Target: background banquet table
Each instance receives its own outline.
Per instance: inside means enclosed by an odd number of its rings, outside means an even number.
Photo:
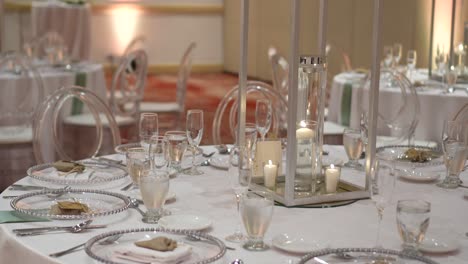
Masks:
[[[419,97],[421,113],[419,117],[419,122],[415,132],[415,138],[419,140],[439,141],[442,133],[442,124],[443,120],[453,119],[458,111],[468,102],[468,94],[462,90],[457,90],[452,94],[442,94],[442,90],[434,87],[429,87],[425,88],[417,88],[418,97]],[[328,120],[344,125],[346,125],[346,117],[347,107],[349,107],[349,127],[359,127],[360,117],[360,111],[358,89],[362,84],[361,80],[364,76],[363,74],[346,72],[336,75],[333,80],[330,97]],[[379,96],[379,107],[382,112],[389,111],[401,101],[401,94],[400,89],[394,88],[381,88]],[[344,92],[346,84],[351,84],[352,88],[350,106],[346,106],[344,102]],[[413,81],[427,81],[427,71],[419,70],[413,74]]]
[[[62,36],[65,42],[72,59],[77,60],[84,60],[89,59],[90,55],[91,39],[91,12],[89,4],[69,4],[54,0],[56,1],[36,1],[32,3],[31,15],[32,27],[32,35],[39,38],[48,32],[57,32]]]
[[[270,244],[273,237],[284,233],[300,235],[330,247],[357,247],[374,246],[377,221],[377,213],[372,201],[365,199],[346,206],[331,208],[290,208],[275,206],[271,224],[266,235],[266,242]],[[394,194],[390,204],[385,211],[381,232],[381,243],[385,248],[400,249],[400,240],[397,230],[395,217],[396,213],[396,201],[400,199],[423,199],[431,202],[432,208],[429,230],[439,230],[458,240],[461,246],[459,251],[448,254],[429,256],[440,263],[468,263],[468,238],[464,236],[468,229],[466,222],[468,215],[467,189],[460,188],[452,190],[441,189],[432,184],[418,184],[397,180]],[[0,254],[4,263],[12,263],[19,260],[23,263],[95,263],[83,250],[55,259],[49,258],[47,254],[65,249],[83,242],[105,231],[158,226],[142,223],[140,214],[136,210],[130,209],[122,213],[95,219],[94,223],[109,225],[105,230],[95,230],[79,234],[59,233],[28,237],[17,237],[10,231],[14,228],[72,224],[76,222],[63,221],[5,224],[0,225]],[[233,232],[239,219],[236,213],[234,195],[230,187],[225,171],[209,167],[200,167],[206,174],[198,176],[179,175],[170,181],[170,190],[176,193],[176,200],[167,205],[174,215],[184,213],[200,215],[213,219],[213,226],[206,231],[221,239]],[[294,263],[289,260],[296,260],[300,257],[274,248],[263,252],[250,252],[243,249],[240,245],[227,242],[229,246],[236,247],[235,251],[228,250],[226,257],[218,263],[228,263],[236,258],[241,258],[246,264],[255,263]],[[104,185],[91,187],[117,192],[128,183],[129,178]],[[343,146],[325,146],[331,155],[346,160]],[[348,179],[363,177],[362,173],[344,169],[341,176]],[[8,199],[0,199],[0,210],[11,210]],[[28,177],[18,181],[23,184],[39,184]],[[1,194],[6,195],[20,194],[24,192],[6,190]],[[468,171],[464,171],[461,178],[468,183]],[[213,151],[213,147],[204,147],[206,153]],[[116,155],[113,157],[123,159],[123,156]],[[437,170],[443,171],[444,167],[438,167]]]

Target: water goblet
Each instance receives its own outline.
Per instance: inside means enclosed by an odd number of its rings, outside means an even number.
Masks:
[[[395,43],[393,46],[393,52],[394,66],[396,67],[398,66],[402,56],[402,44],[400,43]]]
[[[187,113],[186,128],[187,138],[192,150],[192,166],[190,170],[185,171],[186,174],[191,175],[200,175],[204,173],[198,170],[198,167],[195,162],[196,156],[196,152],[202,138],[204,125],[203,116],[203,110],[189,110]]]
[[[429,202],[421,200],[400,200],[397,204],[397,225],[398,231],[403,242],[403,252],[411,254],[419,255],[418,248],[419,244],[423,241],[426,231],[429,225],[431,206]]]
[[[139,137],[141,146],[148,150],[149,150],[150,141],[152,136],[157,136],[158,134],[158,115],[155,113],[141,113],[140,115],[139,128]]]
[[[139,180],[141,176],[148,174],[151,169],[151,163],[149,159],[147,150],[141,146],[136,148],[131,148],[127,150],[126,155],[127,170],[132,180],[133,184],[132,190],[138,189],[139,185]]]
[[[412,74],[416,66],[417,60],[417,54],[416,50],[408,50],[407,55],[407,59],[406,57],[407,65],[408,77],[411,81],[412,79]]]
[[[241,197],[240,210],[244,226],[249,238],[247,242],[242,246],[249,251],[262,251],[266,250],[270,247],[263,242],[263,238],[270,224],[273,214],[274,202],[270,194],[262,191],[249,191]]]
[[[237,146],[237,145],[231,148],[229,160],[228,175],[230,185],[234,192],[236,198],[237,212],[239,215],[239,208],[240,200],[243,194],[247,192],[251,181],[250,160],[249,156],[250,156],[249,150],[244,146]],[[242,233],[240,229],[240,220],[239,218],[235,233],[230,235],[225,238],[227,241],[234,242],[241,242],[246,240],[246,237]]]
[[[462,183],[459,177],[460,172],[463,170],[468,154],[467,137],[468,129],[468,125],[462,122],[452,121],[444,121],[444,124],[442,136],[442,148],[444,155],[444,161],[446,168],[446,176],[444,180],[436,185],[443,188],[457,188]]]
[[[376,236],[376,248],[380,247],[380,228],[383,217],[384,211],[386,207],[391,200],[395,184],[395,177],[393,173],[393,169],[389,166],[382,160],[377,160],[374,166],[373,177],[374,175],[374,184],[371,188],[371,198],[375,205],[377,210],[378,216],[378,226]]]
[[[345,129],[343,133],[343,142],[349,161],[343,165],[346,167],[353,168],[359,170],[363,170],[363,165],[358,162],[358,160],[362,153],[363,149],[363,142],[360,130],[352,129]]]
[[[163,216],[163,208],[169,189],[169,177],[168,172],[164,171],[152,171],[147,174],[140,177],[140,188],[142,199],[144,204],[147,209],[147,214],[143,217],[142,221],[146,223],[158,223],[159,219]]]
[[[245,140],[244,145],[246,149],[250,154],[250,155],[252,159],[255,152],[255,148],[257,140],[257,136],[258,130],[257,132],[256,124],[250,123],[246,123],[245,125],[244,136]],[[236,139],[237,137],[237,127],[235,131],[236,135]]]
[[[453,93],[454,91],[454,85],[456,84],[458,76],[458,73],[454,66],[452,66],[448,68],[445,73],[446,84],[446,88],[445,93]]]
[[[266,140],[265,139],[265,136],[268,132],[270,130],[272,119],[272,108],[270,100],[266,99],[260,99],[256,101],[256,113],[255,111],[256,128],[261,136],[262,141]]]
[[[187,133],[184,131],[167,131],[165,134],[166,156],[170,163],[170,167],[178,171],[182,170],[181,169],[181,164],[183,157],[188,145],[187,137]]]

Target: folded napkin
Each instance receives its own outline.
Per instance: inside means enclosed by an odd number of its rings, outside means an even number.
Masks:
[[[41,218],[28,215],[24,214],[14,211],[0,211],[0,223],[9,223],[30,222],[43,222],[50,221],[49,219]]]
[[[133,244],[125,246],[120,247],[116,249],[112,252],[112,257],[114,261],[118,261],[118,259],[123,259],[133,261],[139,263],[155,263],[174,264],[179,263],[189,258],[191,254],[192,250],[191,246],[186,244],[178,243],[178,246],[172,251],[167,251],[163,252],[144,248],[139,247]]]
[[[52,167],[38,171],[33,172],[33,175],[39,177],[48,177],[66,179],[82,179],[82,180],[91,178],[96,176],[93,169],[86,169],[82,172],[81,173],[77,172],[71,173],[57,171],[57,169],[56,169]]]

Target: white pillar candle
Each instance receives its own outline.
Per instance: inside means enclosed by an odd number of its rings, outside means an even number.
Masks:
[[[313,130],[308,128],[303,127],[296,130],[296,140],[301,140],[312,139],[314,136],[314,132]]]
[[[274,189],[276,185],[276,180],[278,171],[278,167],[275,163],[274,165],[270,159],[267,164],[265,164],[263,168],[264,176],[264,183],[265,187],[270,189]]]
[[[328,166],[325,171],[326,191],[328,193],[332,193],[336,192],[340,177],[341,169],[340,167],[335,167],[332,163],[329,168]]]

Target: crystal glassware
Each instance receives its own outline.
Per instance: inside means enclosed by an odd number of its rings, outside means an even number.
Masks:
[[[158,115],[155,113],[141,113],[140,115],[139,126],[139,137],[141,146],[148,150],[149,150],[149,146],[151,142],[151,137],[159,135],[158,134]]]
[[[419,244],[423,241],[426,231],[429,225],[431,207],[431,203],[421,200],[400,200],[397,204],[397,225],[398,231],[403,242],[403,252],[416,254],[419,254],[418,249]]]
[[[446,168],[446,176],[444,180],[436,185],[443,188],[457,188],[462,183],[459,177],[460,172],[463,170],[468,154],[467,137],[468,129],[468,125],[462,122],[454,121],[444,121],[444,124],[442,136],[442,148],[444,155],[444,161]]]
[[[448,93],[453,93],[454,91],[454,85],[456,84],[458,76],[458,72],[453,65],[446,70],[445,75],[446,84],[446,88],[445,92]]]
[[[149,148],[149,156],[150,160],[152,163],[152,169],[157,170],[162,170],[167,167],[168,160],[166,158],[166,145],[164,140],[164,136],[153,136],[151,139],[151,144]]]
[[[230,153],[228,171],[228,177],[236,198],[237,210],[239,214],[239,206],[240,200],[243,194],[247,193],[251,180],[251,174],[250,165],[251,167],[250,153],[248,149],[244,146],[237,146],[237,145],[230,149]],[[236,229],[235,233],[230,235],[225,238],[227,241],[234,242],[241,242],[246,240],[246,237],[242,233],[240,229],[240,222],[238,221],[237,229]]]
[[[394,189],[395,183],[395,178],[392,167],[387,164],[382,160],[378,160],[374,166],[374,181],[375,185],[371,189],[371,198],[375,205],[377,210],[378,216],[378,226],[376,234],[376,247],[380,247],[380,230],[381,222],[383,218],[383,214],[386,206],[390,203]]]
[[[257,136],[258,132],[256,126],[256,124],[252,123],[246,123],[245,126],[244,134],[245,138],[244,146],[249,153],[252,158],[255,152],[255,149],[257,140]],[[237,130],[238,132],[237,126],[235,131],[236,135],[236,139],[237,137]]]
[[[256,128],[260,134],[261,136],[262,141],[266,140],[265,139],[265,135],[269,132],[271,124],[272,120],[272,108],[270,100],[266,99],[260,99],[256,101],[256,110],[255,114]]]
[[[394,66],[396,67],[398,66],[402,56],[402,44],[400,43],[395,43],[393,46],[393,52]]]
[[[240,211],[245,229],[249,238],[243,247],[248,250],[253,251],[261,251],[266,250],[270,247],[263,242],[263,238],[270,224],[273,214],[274,202],[270,194],[266,192],[258,191],[248,191],[241,197],[240,206]]]
[[[412,80],[412,74],[415,69],[417,61],[417,54],[416,50],[408,50],[407,55],[406,61],[407,63],[408,78],[411,80]]]
[[[204,125],[203,112],[202,110],[188,110],[187,114],[186,127],[187,138],[192,150],[192,165],[190,170],[186,170],[185,173],[189,175],[200,175],[204,173],[199,170],[195,162],[196,156],[196,152],[202,138],[203,134]]]
[[[165,134],[166,158],[170,163],[170,167],[178,171],[182,170],[181,169],[181,164],[183,157],[188,145],[187,137],[187,133],[184,131],[167,131]]]
[[[147,210],[147,214],[143,217],[142,221],[146,223],[158,223],[159,219],[163,216],[163,208],[165,201],[167,195],[169,190],[169,177],[168,172],[164,171],[152,171],[147,174],[141,176],[139,182],[142,199]]]
[[[354,168],[360,170],[364,168],[358,161],[362,153],[364,145],[362,139],[360,130],[352,129],[345,129],[343,133],[343,142],[345,150],[350,161],[344,164],[345,167]]]
[[[384,64],[385,68],[390,68],[392,66],[393,60],[393,50],[392,46],[384,46],[384,57],[383,55],[384,60]]]
[[[141,146],[137,148],[131,148],[127,150],[126,157],[127,169],[133,183],[133,189],[137,189],[139,185],[139,180],[141,176],[148,174],[151,169],[151,163],[149,159],[147,150]]]

